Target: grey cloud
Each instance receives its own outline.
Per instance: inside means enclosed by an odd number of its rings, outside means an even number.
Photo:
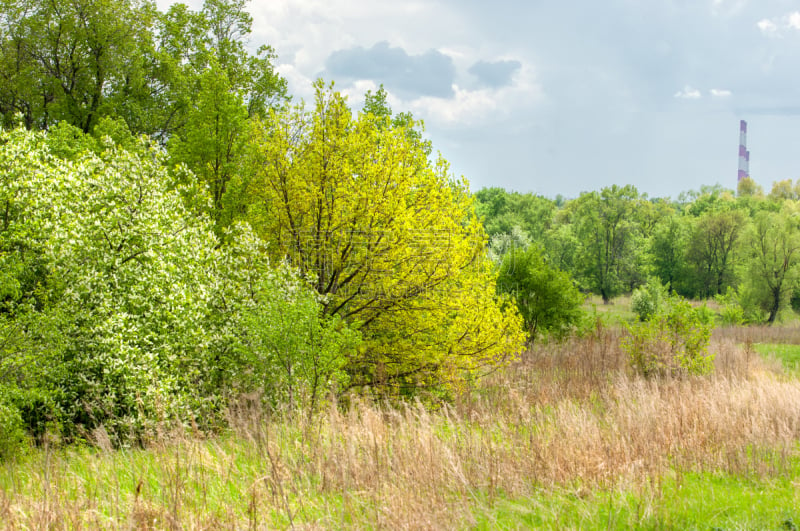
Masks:
[[[515,72],[521,68],[521,62],[514,60],[492,62],[478,61],[467,70],[478,79],[482,85],[494,88],[510,85],[512,76]]]
[[[421,55],[410,55],[402,48],[392,47],[386,41],[375,44],[372,48],[366,49],[360,46],[352,49],[335,51],[325,61],[326,73],[336,79],[368,79],[384,84],[389,91],[395,92],[402,97],[432,96],[447,98],[454,95],[452,87],[456,74],[455,67],[451,58],[433,49]]]

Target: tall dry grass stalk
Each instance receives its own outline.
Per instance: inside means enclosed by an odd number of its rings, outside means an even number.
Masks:
[[[62,459],[46,466],[39,462],[30,477],[0,491],[0,521],[9,529],[152,528],[337,528],[444,529],[470,526],[477,508],[501,498],[534,497],[552,487],[573,489],[578,494],[593,488],[656,488],[665,474],[680,475],[688,471],[722,471],[760,478],[785,473],[800,436],[800,382],[779,377],[756,357],[727,338],[714,341],[717,369],[712,377],[648,380],[630,374],[615,331],[602,331],[588,338],[541,346],[525,354],[516,364],[496,373],[446,407],[433,411],[418,404],[389,407],[354,400],[347,410],[333,406],[311,420],[266,419],[253,401],[231,412],[236,436],[207,441],[188,438],[153,448],[150,470],[135,470],[92,491],[75,487],[76,478]],[[32,485],[36,480],[43,480],[47,468],[49,487]],[[115,459],[114,455],[101,454],[99,460]]]
[[[800,344],[800,325],[795,324],[790,326],[735,326],[719,327],[714,332],[714,337],[718,339],[729,339],[738,343],[747,343],[745,342],[757,343]]]

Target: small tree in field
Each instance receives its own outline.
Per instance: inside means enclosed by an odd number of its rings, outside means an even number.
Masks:
[[[256,304],[244,312],[243,323],[244,336],[240,347],[243,357],[252,368],[253,381],[247,387],[261,390],[268,405],[275,410],[286,410],[290,414],[301,409],[310,414],[316,410],[327,391],[335,392],[346,386],[348,379],[345,369],[348,357],[357,351],[361,339],[357,331],[348,328],[338,315],[324,316],[321,297],[302,280],[290,271],[280,268],[263,278],[256,295]]]
[[[706,374],[713,370],[714,354],[707,353],[713,327],[712,314],[705,308],[695,308],[686,300],[674,297],[658,312],[648,320],[628,327],[629,336],[624,339],[622,345],[629,355],[632,367],[636,372],[645,376],[677,376],[683,374],[697,375]]]
[[[584,297],[575,286],[568,274],[552,267],[546,262],[538,248],[533,246],[526,248],[513,248],[505,255],[501,264],[498,279],[498,290],[513,297],[524,320],[529,340],[533,341],[540,335],[564,336],[578,324],[583,314],[581,307]]]
[[[667,296],[667,289],[655,278],[651,278],[648,283],[634,290],[631,296],[631,308],[638,316],[640,321],[647,321],[659,311]]]

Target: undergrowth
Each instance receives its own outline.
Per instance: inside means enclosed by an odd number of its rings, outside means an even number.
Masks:
[[[164,428],[160,441],[144,449],[114,451],[98,437],[93,446],[61,448],[46,447],[3,464],[0,470],[0,526],[6,529],[165,529],[378,528],[441,529],[479,527],[524,528],[534,524],[544,528],[645,527],[704,528],[761,522],[768,527],[794,518],[800,432],[800,384],[731,339],[716,337],[709,349],[715,353],[715,371],[708,376],[645,378],[632,374],[620,345],[621,331],[600,329],[584,338],[538,345],[512,366],[491,375],[436,410],[419,404],[376,404],[353,397],[347,407],[335,404],[311,418],[270,417],[252,401],[230,411],[230,433],[215,437]],[[752,514],[740,512],[746,500],[766,500],[758,493],[772,488],[778,497]]]

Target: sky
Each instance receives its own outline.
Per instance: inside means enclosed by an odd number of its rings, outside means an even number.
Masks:
[[[571,197],[614,184],[632,184],[651,197],[676,197],[682,192],[717,183],[735,190],[740,119],[747,120],[751,177],[768,191],[776,180],[800,178],[800,0],[359,0],[251,0],[248,9],[254,19],[251,47],[270,44],[278,55],[275,67],[287,80],[294,100],[312,102],[314,79],[331,81],[360,110],[365,92],[384,85],[394,112],[408,111],[425,123],[426,135],[449,162],[454,173],[466,177],[473,191],[491,186],[544,195]],[[190,0],[187,4],[199,9],[202,0]],[[157,1],[162,10],[170,0]]]

